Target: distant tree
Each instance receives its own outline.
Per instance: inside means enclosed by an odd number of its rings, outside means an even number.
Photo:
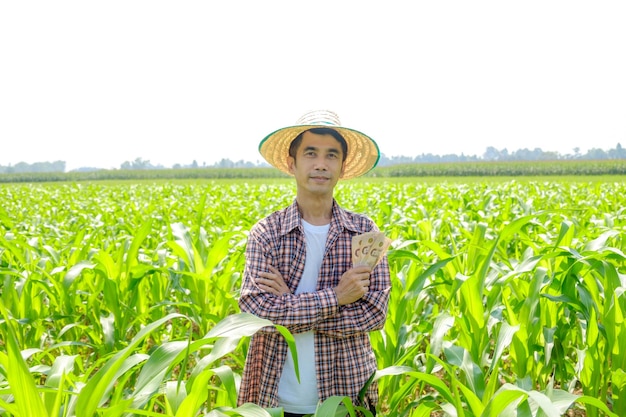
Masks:
[[[523,148],[515,151],[511,154],[512,159],[517,161],[534,160],[541,160],[542,158],[543,152],[540,148],[536,148],[532,150],[527,148]]]
[[[587,159],[596,160],[607,159],[608,155],[607,154],[604,150],[596,148],[592,148],[585,154],[584,158]]]
[[[142,160],[144,159],[138,157],[132,162],[125,161],[125,162],[120,165],[120,168],[126,170],[142,170],[155,168],[150,162],[149,160]]]
[[[572,149],[574,154],[561,154],[555,151],[544,151],[540,148],[529,149],[525,148],[510,152],[506,148],[499,150],[492,146],[487,147],[483,155],[448,154],[438,155],[430,153],[413,156],[395,156],[391,157],[381,154],[378,166],[386,166],[398,164],[425,163],[445,163],[488,161],[523,161],[569,159],[599,160],[604,159],[626,159],[626,149],[619,142],[614,149],[605,150],[594,148],[581,155],[579,146]],[[65,161],[50,161],[31,163],[19,162],[13,165],[4,166],[0,165],[0,174],[18,173],[49,172],[65,172],[66,166]],[[210,166],[219,168],[270,167],[264,160],[252,162],[241,160],[234,162],[229,159],[223,159]],[[137,158],[133,161],[126,161],[119,166],[122,170],[164,169],[162,165],[153,166],[148,159]],[[177,163],[172,166],[173,169],[188,168],[198,168],[198,162],[194,159],[190,166]],[[102,168],[94,168],[82,167],[73,171],[88,171],[98,170]],[[207,167],[206,161],[201,166]]]
[[[103,170],[103,168],[91,167],[81,167],[74,169],[69,172],[83,172],[81,173],[88,172],[94,172]]]
[[[483,155],[483,158],[488,161],[496,161],[500,159],[500,153],[495,147],[491,146],[487,147]]]
[[[620,143],[618,143],[615,149],[612,149],[608,151],[608,157],[611,159],[625,159],[626,157],[626,150],[622,147]]]
[[[36,162],[31,164],[24,162],[19,162],[13,166],[9,166],[5,168],[0,170],[0,172],[9,173],[27,173],[31,172],[40,173],[65,172],[66,162],[58,160],[60,161],[48,162]]]
[[[554,160],[563,159],[561,155],[557,152],[553,151],[546,151],[548,152],[544,152],[542,157],[543,157],[544,160]]]
[[[223,157],[216,165],[216,167],[221,168],[232,168],[234,167],[234,163],[229,159],[224,159]]]

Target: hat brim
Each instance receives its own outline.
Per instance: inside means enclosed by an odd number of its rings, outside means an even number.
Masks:
[[[380,158],[380,152],[378,146],[374,140],[361,132],[348,128],[337,126],[305,125],[299,125],[282,128],[271,133],[264,138],[259,145],[259,151],[266,161],[281,171],[291,175],[288,164],[289,148],[292,141],[301,133],[310,129],[324,127],[331,128],[337,131],[343,136],[347,143],[348,151],[346,159],[344,163],[344,172],[341,179],[348,179],[358,177],[365,174],[375,167]]]

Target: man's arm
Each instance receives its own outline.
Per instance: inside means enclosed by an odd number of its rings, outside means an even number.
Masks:
[[[361,266],[352,268],[344,273],[339,283],[333,290],[340,308],[337,314],[315,323],[300,324],[292,329],[301,331],[314,330],[337,337],[344,337],[380,329],[384,324],[387,312],[390,284],[385,287],[384,281],[389,282],[388,267],[385,260],[380,271],[374,271],[370,273],[369,267]],[[287,297],[292,295],[281,274],[276,268],[270,267],[271,273],[261,273],[262,278],[258,278],[259,287],[268,293],[278,297]],[[383,290],[370,289],[370,285],[376,278],[383,283]]]
[[[253,230],[250,234],[246,248],[246,260],[239,304],[241,311],[248,312],[277,324],[287,327],[291,332],[296,333],[312,330],[315,324],[337,313],[339,308],[334,291],[330,288],[324,290],[296,295],[292,294],[287,284],[289,277],[283,277],[274,264],[272,253],[273,246],[271,241],[265,238],[266,234]]]
[[[351,302],[344,304],[340,301],[341,306],[338,314],[323,320],[315,326],[315,330],[336,337],[347,337],[380,329],[384,326],[387,313],[390,288],[390,274],[386,255],[369,275],[369,286],[366,292],[359,298]],[[335,288],[338,300],[350,300],[350,298],[343,298],[342,285],[347,273],[351,271],[350,269],[340,280],[339,286]],[[353,292],[354,298],[359,291]]]

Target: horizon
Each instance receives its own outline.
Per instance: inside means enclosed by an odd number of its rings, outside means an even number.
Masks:
[[[442,154],[425,153],[418,155],[400,155],[388,156],[381,153],[381,160],[376,166],[385,166],[397,163],[419,163],[454,162],[497,161],[518,161],[545,161],[545,155],[555,154],[558,160],[590,159],[589,155],[598,151],[608,156],[613,150],[622,153],[624,149],[619,142],[613,147],[607,148],[589,148],[586,153],[576,152],[576,148],[572,149],[573,153],[564,153],[536,148],[532,149],[522,148],[510,151],[506,148],[498,149],[489,145],[482,154],[460,154],[456,153]],[[211,164],[201,161],[193,160],[188,163],[176,162],[170,165],[154,164],[149,160],[138,157],[129,161],[125,161],[116,167],[83,166],[68,168],[67,161],[62,160],[48,161],[37,161],[30,163],[23,161],[7,165],[0,164],[0,168],[10,168],[24,164],[30,167],[45,164],[56,165],[60,163],[64,164],[64,172],[95,170],[143,169],[209,168],[219,168],[220,164],[235,165],[221,168],[239,168],[252,167],[256,168],[271,167],[269,163],[262,158],[256,161],[242,160],[235,160],[224,158]],[[489,151],[493,151],[504,155],[502,160],[488,155]],[[132,164],[144,164],[140,168]],[[520,153],[525,155],[519,160]],[[532,158],[528,158],[529,154],[534,154]],[[461,160],[449,161],[456,158]],[[620,155],[619,159],[626,158]],[[440,158],[444,160],[432,160]]]

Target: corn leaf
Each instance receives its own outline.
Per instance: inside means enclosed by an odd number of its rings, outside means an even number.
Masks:
[[[0,308],[5,321],[4,323],[6,330],[4,340],[7,349],[6,364],[11,366],[4,366],[8,383],[11,388],[11,392],[15,399],[16,412],[14,417],[30,417],[34,416],[43,417],[48,416],[48,412],[42,399],[39,393],[33,377],[30,373],[28,367],[21,354],[16,338],[15,330],[13,326],[13,322],[3,304],[4,303],[0,303]]]
[[[163,324],[176,318],[184,317],[182,314],[172,313],[146,326],[136,335],[128,346],[114,355],[111,359],[106,362],[104,366],[93,375],[81,391],[78,397],[76,406],[85,417],[93,417],[97,409],[106,399],[106,394],[112,387],[115,383],[118,372],[125,365],[125,361],[132,353],[135,348],[153,331]]]

